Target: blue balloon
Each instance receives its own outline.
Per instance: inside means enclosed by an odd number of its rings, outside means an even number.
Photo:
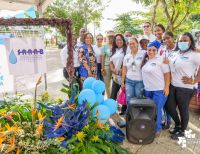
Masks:
[[[100,80],[97,80],[93,82],[92,87],[92,88],[96,94],[102,94],[105,90],[105,83],[104,82]]]
[[[92,85],[94,81],[95,81],[97,80],[93,77],[88,77],[88,79],[87,77],[83,83],[83,89],[92,89]]]
[[[78,97],[78,104],[80,105],[85,101],[87,101],[92,107],[96,101],[96,95],[93,90],[89,89],[85,89],[81,91]]]
[[[104,100],[104,96],[101,94],[96,94],[96,102],[100,103],[99,104],[103,102]]]
[[[117,102],[115,100],[111,99],[106,99],[108,100],[104,100],[101,104],[107,106],[109,108],[111,115],[115,113],[116,113],[117,109]]]
[[[103,123],[103,124],[107,122],[110,117],[110,111],[108,107],[104,105],[99,105],[95,107],[93,111],[93,117],[97,116],[97,118],[99,121],[99,122]]]

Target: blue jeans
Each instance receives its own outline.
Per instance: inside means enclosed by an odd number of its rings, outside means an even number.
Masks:
[[[135,97],[139,97],[143,95],[143,90],[144,86],[142,81],[131,80],[127,78],[126,79],[126,84],[125,82],[126,86],[126,100],[128,105],[128,101],[129,102],[131,98]]]
[[[157,118],[156,121],[156,130],[157,132],[161,130],[162,128],[162,111],[165,104],[167,100],[167,96],[164,95],[162,90],[158,91],[146,91],[145,89],[145,96],[153,100],[156,105]]]

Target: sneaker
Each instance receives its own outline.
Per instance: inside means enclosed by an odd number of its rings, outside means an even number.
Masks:
[[[179,137],[184,137],[184,132],[183,132],[180,130],[174,134],[171,135],[171,139],[174,140],[178,140]]]
[[[180,126],[176,126],[168,131],[172,134],[174,134],[180,131]]]

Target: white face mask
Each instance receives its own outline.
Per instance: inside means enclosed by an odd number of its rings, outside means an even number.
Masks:
[[[189,42],[178,42],[178,46],[181,51],[185,51],[189,49]]]

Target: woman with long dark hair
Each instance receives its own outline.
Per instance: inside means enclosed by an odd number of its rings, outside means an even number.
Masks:
[[[193,52],[196,50],[195,45],[194,39],[190,33],[186,32],[179,38],[178,45],[179,51],[175,52],[169,56],[169,62],[171,73],[171,81],[169,99],[166,104],[167,110],[170,114],[175,123],[175,127],[174,128],[170,130],[171,136],[172,139],[177,140],[179,136],[180,137],[184,136],[185,130],[187,129],[189,118],[189,103],[194,93],[194,89],[196,85],[200,80],[200,74],[196,75],[196,73],[197,69],[200,64],[200,53],[196,52]],[[180,119],[177,110],[177,105],[180,115]]]
[[[92,77],[97,78],[97,63],[94,51],[92,46],[93,38],[92,34],[90,33],[85,33],[84,38],[84,43],[79,49],[79,58],[80,64],[79,71],[81,82],[82,83],[88,77]]]
[[[121,84],[122,68],[124,56],[126,55],[127,46],[124,38],[122,34],[116,34],[113,40],[113,44],[111,52],[110,62],[110,66],[112,74],[113,80],[111,94],[111,98],[115,100],[116,100],[118,92],[121,86]],[[123,104],[122,109],[120,115],[124,114],[126,110],[126,106],[124,105]]]

